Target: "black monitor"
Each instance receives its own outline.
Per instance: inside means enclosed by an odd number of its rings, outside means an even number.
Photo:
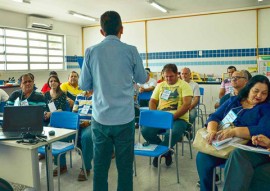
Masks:
[[[19,132],[26,133],[28,132],[34,134],[41,134],[43,130],[43,126],[44,108],[43,106],[7,106],[4,108],[3,121],[3,132]]]

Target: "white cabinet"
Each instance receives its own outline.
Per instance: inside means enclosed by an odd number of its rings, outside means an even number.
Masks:
[[[206,106],[206,111],[208,115],[214,112],[215,110],[214,106],[216,102],[218,99],[219,92],[220,88],[220,84],[199,84],[199,88],[200,87],[204,88],[204,93],[203,102]]]

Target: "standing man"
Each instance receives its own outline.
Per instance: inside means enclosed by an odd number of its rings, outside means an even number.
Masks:
[[[197,111],[196,106],[198,105],[200,98],[200,94],[199,85],[195,82],[191,80],[191,72],[189,68],[183,68],[181,71],[181,79],[187,82],[191,86],[193,93],[193,97],[189,110],[189,121],[192,125],[193,124],[197,115]]]
[[[67,94],[67,101],[69,102],[70,108],[73,108],[74,102],[78,94],[82,93],[82,91],[79,86],[78,83],[79,76],[77,72],[76,71],[72,71],[69,75],[68,80],[68,82],[65,82],[60,85],[61,90]]]
[[[94,150],[94,166],[93,191],[108,191],[108,173],[112,157],[113,147],[115,148],[116,164],[118,172],[118,191],[133,191],[133,167],[134,145],[134,95],[133,80],[138,83],[146,83],[147,75],[143,67],[142,61],[136,48],[121,42],[120,39],[123,32],[122,22],[119,14],[114,11],[107,11],[102,15],[100,20],[101,28],[100,32],[105,38],[102,42],[86,50],[84,62],[79,83],[80,87],[84,90],[93,90],[92,121],[91,127],[92,127]]]
[[[149,110],[160,110],[169,112],[174,115],[174,121],[173,125],[172,134],[171,147],[173,147],[182,136],[188,126],[189,120],[189,115],[188,110],[189,110],[193,94],[190,85],[184,81],[178,78],[178,72],[176,64],[166,64],[163,69],[165,81],[162,82],[157,85],[151,97],[149,104]],[[163,130],[155,128],[142,128],[142,134],[145,140],[151,144],[157,144],[167,146],[169,145],[169,130],[166,131],[164,140],[160,139],[159,135]],[[165,164],[169,167],[172,163],[172,152],[165,153]],[[158,159],[156,156],[153,161],[153,166],[156,167],[158,166]]]

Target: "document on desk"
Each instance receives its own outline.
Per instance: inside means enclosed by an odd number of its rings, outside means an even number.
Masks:
[[[73,145],[73,143],[63,142],[59,141],[55,141],[57,142],[53,142],[52,145],[52,149],[60,150],[71,145]]]
[[[142,150],[147,151],[154,151],[158,145],[152,144],[146,145],[148,146],[144,146],[140,143],[136,143],[138,144],[135,144],[134,150],[139,150],[144,151]]]
[[[266,150],[268,149],[253,147],[249,146],[240,144],[238,143],[233,143],[230,145],[247,151],[254,152],[262,154],[265,154],[270,155],[270,151]]]

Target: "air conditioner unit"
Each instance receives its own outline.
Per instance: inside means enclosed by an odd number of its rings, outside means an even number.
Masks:
[[[51,19],[43,18],[36,17],[32,16],[28,16],[27,19],[27,28],[35,29],[48,30],[52,30],[53,28],[53,21]]]

